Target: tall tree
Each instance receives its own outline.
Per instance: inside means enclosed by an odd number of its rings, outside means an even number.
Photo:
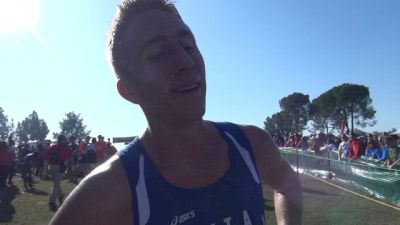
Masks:
[[[44,120],[39,118],[37,112],[33,110],[32,114],[31,114],[20,123],[18,123],[16,133],[20,141],[37,140],[44,140],[49,132],[49,130],[45,121]]]
[[[19,142],[25,142],[29,140],[28,131],[27,132],[28,128],[26,126],[27,124],[26,123],[22,123],[18,122],[17,124],[16,133],[17,138]]]
[[[297,133],[301,133],[304,129],[305,125],[306,126],[309,119],[308,112],[309,114],[310,104],[309,95],[305,95],[301,93],[296,92],[292,94],[281,99],[279,102],[281,109],[285,112],[285,116],[288,116],[288,119],[292,121],[291,128],[291,130]]]
[[[351,132],[354,132],[354,125],[364,127],[368,125],[373,126],[376,122],[374,118],[376,112],[372,104],[372,100],[370,97],[369,88],[362,85],[350,84],[347,83],[334,87],[322,94],[312,102],[313,108],[312,118],[313,118],[315,129],[323,128],[328,130],[329,126],[332,129],[338,129],[350,122],[351,128]]]
[[[346,119],[346,123],[349,119],[351,126],[351,131],[354,132],[354,124],[363,127],[376,125],[376,121],[374,120],[376,111],[372,105],[372,100],[370,96],[369,88],[365,86],[361,85],[353,84],[348,84],[346,83],[334,88],[333,89],[337,96],[338,108],[339,113]]]
[[[288,117],[287,114],[286,116],[284,111],[282,111],[272,115],[271,117],[267,117],[266,121],[264,123],[264,129],[271,133],[288,132],[293,132],[293,130],[291,130],[292,126],[291,127],[292,123],[289,119],[288,121]]]
[[[11,128],[8,121],[8,117],[5,115],[4,111],[0,106],[0,140],[5,140],[9,135],[11,131]]]
[[[65,114],[66,118],[65,118],[59,123],[61,131],[60,134],[66,135],[68,137],[73,136],[77,138],[82,138],[90,134],[90,130],[88,131],[86,130],[87,126],[83,124],[83,118],[81,118],[80,114],[77,114],[73,112],[69,112]],[[53,133],[54,138],[56,138],[59,134],[60,133]]]
[[[332,130],[339,129],[339,125],[338,122],[340,119],[336,109],[337,105],[337,97],[333,93],[333,91],[327,91],[312,101],[310,109],[310,116],[312,120],[312,124],[315,130],[323,131],[329,134]]]

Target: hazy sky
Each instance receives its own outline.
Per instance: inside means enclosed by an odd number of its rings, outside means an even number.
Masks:
[[[366,130],[387,130],[400,127],[400,1],[394,0],[342,0],[328,1],[320,0],[254,1],[176,0],[178,10],[195,35],[206,64],[208,86],[206,119],[256,125],[262,127],[266,117],[280,111],[278,100],[294,92],[309,94],[311,100],[333,87],[345,83],[354,83],[369,86],[376,112],[377,125]],[[22,0],[1,0],[0,13],[9,12],[14,15],[38,15],[37,21],[31,18],[19,23],[32,24],[30,29],[11,31],[5,25],[17,24],[14,19],[0,16],[0,52],[1,96],[0,105],[11,120],[19,123],[34,110],[45,120],[51,130],[48,138],[52,138],[51,132],[59,132],[59,123],[68,111],[73,111],[81,114],[92,135],[101,134],[106,137],[139,135],[146,126],[146,121],[139,107],[129,103],[120,97],[116,89],[116,79],[106,61],[105,46],[109,25],[116,9],[117,0],[31,0],[39,3],[38,12],[34,14],[34,4],[24,9],[18,6],[16,11],[8,3]]]

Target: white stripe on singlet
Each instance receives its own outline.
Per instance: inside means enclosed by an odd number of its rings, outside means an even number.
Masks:
[[[140,155],[139,162],[139,178],[136,187],[137,205],[138,209],[139,225],[145,225],[148,221],[150,217],[150,207],[148,195],[145,181],[144,168],[144,159],[143,155]]]
[[[257,184],[260,184],[260,180],[258,176],[254,165],[249,153],[245,148],[240,145],[232,135],[225,131],[225,133],[231,140],[234,144],[245,162],[251,173],[253,178]]]

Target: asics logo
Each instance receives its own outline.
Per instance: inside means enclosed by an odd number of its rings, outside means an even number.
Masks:
[[[171,225],[176,225],[181,224],[189,220],[194,218],[196,215],[195,216],[195,211],[193,210],[191,211],[186,213],[180,216],[174,216],[171,222]]]

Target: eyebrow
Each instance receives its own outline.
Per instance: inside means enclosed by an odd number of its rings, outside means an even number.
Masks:
[[[151,38],[145,42],[144,46],[148,46],[164,40],[168,37],[164,35],[158,35]],[[187,29],[181,29],[176,33],[178,38],[182,37],[183,36],[189,36],[193,38],[195,38],[194,37],[191,31]]]

